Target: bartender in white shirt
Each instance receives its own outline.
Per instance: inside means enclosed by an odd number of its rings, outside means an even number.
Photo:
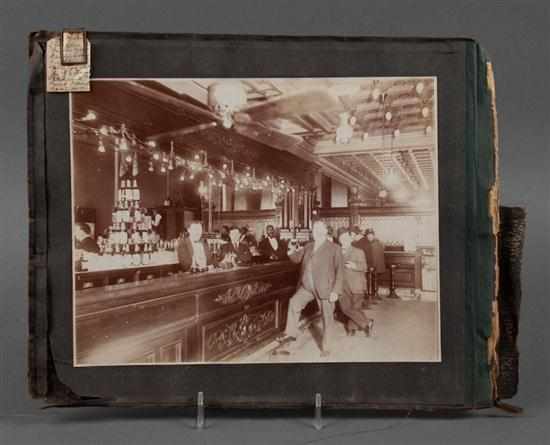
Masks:
[[[202,239],[202,224],[199,222],[194,222],[188,227],[189,237],[180,241],[177,246],[177,251],[178,259],[183,271],[202,272],[207,270],[209,266],[213,264],[213,261],[206,241]]]

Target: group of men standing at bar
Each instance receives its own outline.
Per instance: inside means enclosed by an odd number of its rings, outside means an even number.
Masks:
[[[316,221],[313,226],[312,235],[313,240],[303,247],[299,247],[292,243],[288,244],[278,237],[275,228],[271,225],[266,226],[266,234],[255,248],[264,261],[274,261],[288,258],[293,262],[301,264],[300,275],[295,294],[290,298],[285,331],[279,340],[282,346],[297,340],[300,333],[299,324],[302,311],[311,301],[316,300],[321,312],[321,356],[330,355],[331,335],[334,331],[336,301],[346,318],[346,333],[352,335],[359,331],[370,337],[373,327],[374,320],[367,317],[363,311],[366,295],[378,294],[366,288],[376,281],[376,276],[385,272],[384,247],[374,236],[374,232],[368,228],[364,234],[358,227],[338,229],[336,236],[330,235],[327,225],[322,221]],[[237,228],[229,228],[226,243],[222,245],[219,259],[214,258],[202,236],[202,226],[200,222],[190,224],[188,231],[189,236],[181,240],[177,247],[178,258],[184,271],[205,271],[228,260],[242,265],[250,264],[253,250],[246,240],[246,236]],[[370,271],[371,281],[366,280]]]

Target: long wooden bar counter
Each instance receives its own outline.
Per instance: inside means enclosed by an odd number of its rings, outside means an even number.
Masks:
[[[170,264],[122,268],[110,270],[77,272],[75,275],[75,287],[77,291],[84,289],[95,287],[102,287],[110,285],[134,282],[138,281],[147,280],[173,275],[181,269],[179,263]]]
[[[77,365],[102,365],[132,363],[165,363],[222,361],[251,352],[271,340],[284,329],[289,298],[295,292],[299,267],[287,261],[238,268],[226,271],[214,271],[197,274],[181,273],[145,281],[90,288],[76,291],[75,302]]]

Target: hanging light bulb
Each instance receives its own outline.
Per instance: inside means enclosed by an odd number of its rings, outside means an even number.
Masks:
[[[378,196],[379,198],[383,199],[387,198],[388,194],[388,192],[384,189],[383,189],[379,191]]]
[[[131,155],[127,155],[125,158],[125,161],[129,163],[132,162],[132,158],[133,159]]]
[[[153,159],[157,161],[160,159],[160,155],[159,152],[155,152],[153,155]]]
[[[185,178],[184,174],[181,174],[179,179],[180,181],[184,181],[185,179]]]
[[[385,114],[385,117],[386,121],[390,121],[392,118],[392,113],[389,111],[388,110]]]
[[[191,174],[190,177],[191,180],[193,180],[195,176],[193,175],[195,174]]]
[[[352,120],[348,112],[340,113],[340,124],[338,128],[337,126],[335,139],[336,143],[341,144],[347,144],[351,141],[353,134],[353,128],[350,124]]]
[[[132,176],[136,177],[137,176],[139,172],[138,159],[137,152],[134,152],[132,159]]]
[[[200,160],[200,156],[198,153],[194,155],[194,159],[197,161]]]
[[[202,181],[201,181],[199,186],[198,189],[199,194],[204,196],[207,194],[208,190],[208,189],[204,182]]]
[[[163,164],[160,169],[161,173],[165,173],[166,172],[166,168],[164,164]]]
[[[169,170],[173,170],[174,168],[174,161],[175,157],[174,150],[174,143],[175,142],[171,141],[171,144],[169,160],[168,168]]]
[[[426,118],[426,116],[427,118],[429,114],[429,110],[428,107],[423,107],[422,110],[422,116]]]
[[[106,149],[103,143],[103,141],[100,137],[99,141],[98,148],[97,147],[98,152],[103,153],[107,152],[106,151]]]
[[[416,91],[418,94],[422,94],[422,93],[424,89],[424,83],[422,82],[418,82],[415,87]]]
[[[400,133],[400,131],[398,128],[394,130],[393,134],[394,138],[395,138],[399,137]]]
[[[128,151],[129,147],[128,148],[128,143],[126,137],[122,136],[120,140],[120,142],[118,147],[120,151]]]

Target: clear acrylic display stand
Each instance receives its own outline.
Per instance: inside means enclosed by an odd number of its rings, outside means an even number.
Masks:
[[[313,424],[314,428],[319,431],[323,428],[322,415],[322,398],[321,393],[316,393],[315,396],[315,408]]]
[[[197,393],[197,403],[196,424],[196,428],[200,430],[204,428],[205,417],[204,404],[204,393],[201,391]]]
[[[200,430],[204,429],[205,419],[205,414],[204,393],[201,391],[197,393],[196,412],[196,429]],[[322,413],[322,397],[321,393],[316,393],[315,395],[314,408],[315,406],[314,413],[313,425],[315,429],[319,431],[323,428]]]

